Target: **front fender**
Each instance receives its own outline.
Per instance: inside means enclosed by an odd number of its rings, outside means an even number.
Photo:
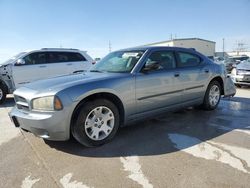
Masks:
[[[230,96],[234,96],[236,93],[236,89],[234,84],[230,76],[227,76],[224,81],[224,97]]]
[[[128,116],[135,113],[136,111],[135,89],[135,79],[132,75],[131,77],[117,79],[115,80],[100,80],[96,82],[92,82],[87,84],[82,84],[74,86],[73,86],[62,91],[62,92],[67,94],[71,99],[75,106],[79,103],[79,102],[92,95],[102,93],[106,93],[114,95],[120,100],[123,105],[124,109],[125,116]]]
[[[107,88],[97,88],[99,89],[95,89],[87,91],[82,91],[82,94],[78,96],[74,95],[76,96],[71,95],[71,97],[72,101],[77,102],[81,101],[86,98],[92,95],[100,93],[107,93],[112,94],[116,96],[123,102],[123,97],[118,94],[115,90]]]

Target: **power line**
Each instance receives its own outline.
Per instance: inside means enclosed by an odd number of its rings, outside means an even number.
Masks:
[[[237,45],[236,51],[239,52],[246,51],[247,47],[246,49],[246,43],[245,43],[242,41],[236,41],[236,45]]]
[[[112,50],[111,42],[109,40],[109,52],[113,51]]]
[[[223,53],[223,57],[224,57],[225,51],[225,39],[223,37],[222,41],[223,39],[223,50],[222,48]]]

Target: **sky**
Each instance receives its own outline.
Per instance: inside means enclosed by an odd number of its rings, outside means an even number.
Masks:
[[[55,47],[76,48],[87,51],[93,58],[105,56],[109,51],[109,40],[110,42],[112,51],[124,48],[162,41],[169,40],[171,36],[175,38],[188,38],[193,37],[216,41],[216,51],[222,51],[222,39],[225,38],[225,51],[234,51],[237,47],[237,42],[244,42],[250,51],[250,0],[39,0],[0,0],[0,61],[8,58],[20,52],[35,49],[39,49],[45,47]]]

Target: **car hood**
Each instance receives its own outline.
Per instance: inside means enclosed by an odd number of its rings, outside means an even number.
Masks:
[[[250,70],[250,62],[243,62],[237,65],[237,69],[248,70]]]
[[[85,84],[101,80],[103,80],[118,77],[123,77],[121,76],[125,74],[115,73],[99,73],[85,72],[87,73],[75,74],[68,75],[56,77],[38,81],[33,82],[25,85],[24,87],[34,90],[38,92],[54,91],[56,92],[69,87],[81,84]]]
[[[14,64],[10,61],[6,62],[2,62],[0,63],[0,67],[3,67],[7,65]]]

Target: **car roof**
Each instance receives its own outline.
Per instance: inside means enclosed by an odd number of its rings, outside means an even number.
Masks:
[[[117,51],[126,51],[141,50],[164,50],[162,49],[169,50],[180,50],[194,52],[198,52],[193,48],[187,48],[177,47],[161,46],[139,46],[137,47],[127,48],[119,50]]]
[[[69,48],[42,48],[39,50],[44,51],[81,51],[79,49]]]
[[[183,51],[189,53],[195,54],[205,59],[207,58],[206,56],[202,54],[195,50],[195,48],[189,48],[177,47],[161,46],[140,46],[136,47],[129,48],[118,50],[116,51],[141,51],[139,50],[143,51],[160,50],[172,50]]]
[[[76,52],[87,53],[87,51],[77,49],[69,48],[40,48],[42,49],[38,49],[28,50],[24,52],[24,53],[28,54],[26,53],[41,52]]]

